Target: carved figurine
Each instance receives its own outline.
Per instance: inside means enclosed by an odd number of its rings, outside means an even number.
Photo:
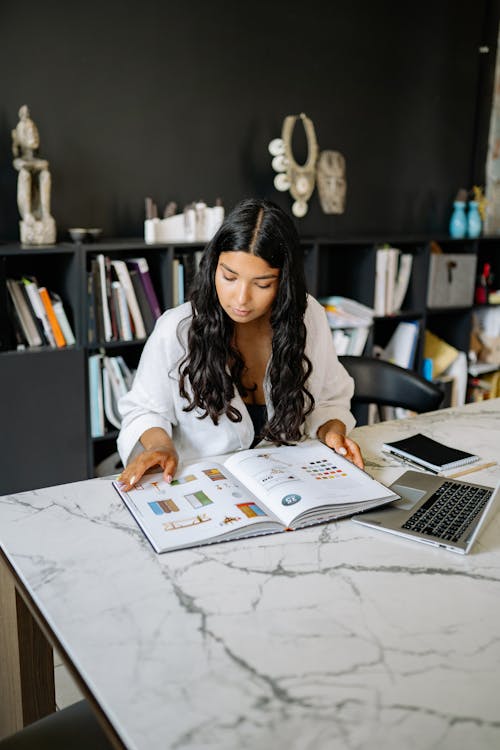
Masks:
[[[21,216],[20,227],[20,238],[22,243],[36,245],[56,243],[56,226],[55,221],[50,212],[51,177],[49,170],[49,162],[36,156],[39,145],[39,135],[37,127],[31,118],[28,107],[24,104],[19,111],[19,121],[16,127],[12,132],[12,151],[14,156],[13,165],[18,172],[17,197],[18,208]]]

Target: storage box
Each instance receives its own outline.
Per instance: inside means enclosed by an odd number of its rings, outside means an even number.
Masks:
[[[462,254],[432,253],[430,260],[430,266],[427,296],[427,307],[432,308],[454,307],[469,306],[473,304],[476,273],[477,256],[473,254]]]

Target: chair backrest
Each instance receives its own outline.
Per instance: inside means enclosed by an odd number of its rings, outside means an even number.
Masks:
[[[369,357],[344,355],[339,357],[340,361],[355,381],[355,389],[352,404],[375,404],[379,406],[387,406],[400,407],[420,413],[431,411],[438,408],[443,401],[444,395],[439,387],[411,371],[381,359]]]

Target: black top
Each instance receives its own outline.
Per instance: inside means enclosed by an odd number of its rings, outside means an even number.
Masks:
[[[250,447],[252,448],[259,443],[261,439],[260,435],[264,426],[267,421],[267,412],[266,405],[256,404],[245,404],[251,418],[254,428],[255,436],[251,446]]]

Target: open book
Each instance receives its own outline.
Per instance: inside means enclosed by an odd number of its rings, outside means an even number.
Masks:
[[[400,498],[392,491],[318,441],[309,441],[298,445],[252,449],[235,453],[220,464],[208,459],[184,466],[170,485],[162,479],[162,473],[146,474],[132,490],[124,492],[116,480],[113,484],[156,551],[163,552],[226,540],[296,529],[350,515]]]

